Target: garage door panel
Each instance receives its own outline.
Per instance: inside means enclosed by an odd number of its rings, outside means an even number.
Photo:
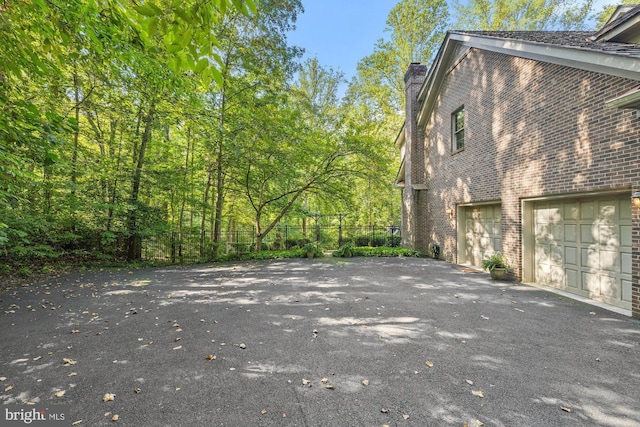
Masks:
[[[631,202],[626,196],[620,196],[550,202],[541,202],[533,204],[534,258],[535,281],[548,286],[558,287],[580,295],[626,308],[630,308],[631,294],[631,265],[632,261],[631,236]]]
[[[570,242],[574,243],[578,241],[578,236],[577,225],[575,224],[566,224],[564,227],[564,239],[566,242]]]
[[[597,235],[597,227],[593,225],[589,224],[587,225],[581,225],[580,228],[581,232],[580,236],[582,244],[587,243],[595,243],[596,239],[595,235]]]
[[[537,242],[546,242],[548,238],[549,233],[548,232],[548,225],[545,223],[536,223],[535,228],[535,238]]]
[[[544,263],[548,263],[549,261],[549,257],[550,249],[548,245],[536,245],[535,250],[536,264]]]
[[[625,275],[629,275],[629,277],[632,273],[632,257],[631,253],[626,253],[622,252],[620,257],[621,261],[621,265],[620,272]]]
[[[600,287],[598,279],[598,275],[596,273],[586,272],[582,271],[582,290],[589,293],[589,296],[593,298],[598,296]]]
[[[578,255],[579,251],[577,247],[567,246],[566,246],[564,250],[565,252],[564,261],[566,265],[576,266],[576,268],[579,264],[578,262],[579,258]]]
[[[599,259],[597,251],[593,248],[588,248],[590,247],[584,248],[584,246],[581,250],[581,266],[592,269],[596,269],[599,265]]]
[[[566,268],[566,284],[567,286],[576,290],[579,289],[580,283],[580,273],[578,270],[570,268]]]
[[[631,203],[620,203],[619,212],[620,212],[619,216],[621,220],[631,220]]]
[[[599,219],[612,222],[615,222],[617,217],[617,205],[616,201],[612,200],[605,201],[601,201],[599,204]]]
[[[594,220],[595,218],[595,202],[584,202],[580,203],[580,220]]]
[[[621,299],[626,302],[631,303],[632,297],[632,295],[631,280],[627,280],[623,279],[622,281],[621,279]]]
[[[548,211],[548,221],[552,224],[560,224],[563,220],[563,208],[562,203],[550,203]]]
[[[621,226],[620,227],[620,245],[623,247],[628,247],[630,248],[632,244],[632,229],[631,225],[623,225]]]
[[[598,227],[598,233],[597,235],[598,243],[602,246],[613,248],[619,248],[620,244],[617,227],[615,224],[600,224]]]
[[[489,255],[501,250],[501,233],[502,233],[500,221],[501,217],[501,210],[500,205],[489,205],[485,206],[464,207],[465,245],[465,261],[476,266],[481,266],[482,260]]]
[[[618,252],[607,250],[599,250],[599,266],[601,271],[607,272],[616,273],[620,272],[620,253]]]
[[[551,264],[549,270],[549,283],[553,286],[559,288],[563,288],[566,286],[565,279],[565,271],[562,265]]]
[[[566,221],[573,220],[575,221],[579,219],[579,204],[576,202],[569,202],[564,204],[564,220]]]
[[[564,226],[561,224],[551,224],[549,228],[550,235],[550,239],[557,240],[564,240]]]
[[[558,265],[560,266],[564,264],[563,248],[559,246],[551,246],[550,251],[550,262],[554,264],[554,265]]]
[[[600,287],[600,296],[604,299],[608,301],[614,301],[620,299],[620,290],[615,275],[608,275],[604,274],[599,277]]]

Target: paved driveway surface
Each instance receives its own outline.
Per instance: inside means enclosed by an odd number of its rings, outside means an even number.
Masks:
[[[67,404],[71,409],[68,425],[177,426],[505,426],[640,426],[640,321],[532,288],[507,282],[491,282],[486,274],[463,271],[445,262],[416,258],[356,259],[293,260],[86,273],[64,277],[27,288],[11,290],[0,295],[0,402],[7,404]],[[113,401],[102,402],[106,393],[115,394]]]

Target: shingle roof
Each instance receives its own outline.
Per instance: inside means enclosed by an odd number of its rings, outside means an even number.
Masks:
[[[605,34],[612,29],[619,26],[628,20],[639,14],[640,14],[640,4],[634,6],[630,5],[626,6],[630,8],[626,13],[623,13],[615,19],[606,23],[594,36],[595,39],[599,38],[599,36]],[[624,7],[624,5],[621,6]]]
[[[635,44],[611,42],[600,42],[589,40],[594,33],[583,31],[452,31],[452,33],[466,34],[470,35],[500,39],[511,39],[534,43],[560,46],[577,49],[596,51],[611,54],[637,58],[640,58],[640,44]]]

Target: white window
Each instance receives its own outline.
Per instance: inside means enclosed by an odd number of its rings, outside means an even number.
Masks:
[[[461,107],[452,114],[452,151],[454,152],[462,150],[464,147],[464,133],[465,129],[464,120],[464,107]]]

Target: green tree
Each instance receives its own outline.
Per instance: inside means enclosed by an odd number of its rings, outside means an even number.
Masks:
[[[596,11],[592,18],[596,20],[597,26],[599,28],[603,26],[610,18],[614,12],[618,5],[634,5],[638,4],[638,0],[620,0],[607,4],[603,5],[600,11]]]
[[[593,0],[491,0],[473,0],[463,3],[456,0],[455,4],[455,29],[466,30],[486,30],[490,31],[507,30],[516,31],[551,30],[555,29],[568,30],[576,30],[584,28],[593,4]]]

